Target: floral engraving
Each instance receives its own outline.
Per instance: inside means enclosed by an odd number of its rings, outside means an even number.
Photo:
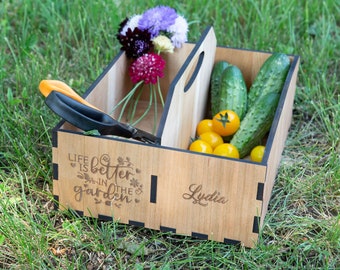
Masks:
[[[73,186],[74,198],[77,202],[83,201],[86,196],[92,198],[95,204],[103,204],[107,206],[121,207],[123,203],[128,204],[141,202],[139,197],[143,192],[143,186],[140,181],[139,178],[141,170],[135,166],[129,157],[120,157],[114,159],[108,154],[104,154],[100,156],[87,156],[69,153],[68,158],[71,168],[77,169],[76,176],[78,179],[82,180],[82,184],[78,184]]]

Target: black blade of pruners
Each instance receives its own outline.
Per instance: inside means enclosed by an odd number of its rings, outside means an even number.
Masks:
[[[127,124],[122,123],[114,119],[107,114],[83,104],[57,91],[53,91],[45,98],[45,104],[55,113],[66,121],[79,128],[85,131],[97,130],[102,135],[113,135],[126,138],[131,138],[143,142],[153,144],[159,144],[161,139],[149,133]]]

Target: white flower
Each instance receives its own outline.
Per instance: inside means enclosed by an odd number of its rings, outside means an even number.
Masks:
[[[187,41],[188,25],[188,24],[185,18],[179,15],[178,16],[175,21],[175,23],[166,30],[172,34],[171,39],[171,40],[173,44],[176,48],[180,48],[181,47],[183,43]]]
[[[173,53],[174,49],[174,45],[172,44],[170,39],[167,37],[163,35],[158,35],[160,36],[155,37],[152,41],[156,50],[156,51],[160,52]]]
[[[138,25],[139,19],[143,16],[139,15],[135,15],[131,17],[128,21],[123,28],[120,33],[122,35],[126,35],[126,33],[128,29],[129,28],[130,28],[132,32],[137,26],[138,28]]]

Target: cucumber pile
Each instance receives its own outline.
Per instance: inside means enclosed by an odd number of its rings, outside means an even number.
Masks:
[[[254,147],[259,144],[270,129],[280,97],[281,92],[290,66],[290,61],[287,55],[279,53],[274,53],[267,59],[261,67],[248,92],[242,73],[239,68],[225,61],[219,61],[214,66],[211,77],[211,111],[213,115],[220,111],[228,109],[236,112],[241,121],[240,126],[236,133],[230,138],[230,144],[234,145],[239,151],[240,158],[247,156]]]

